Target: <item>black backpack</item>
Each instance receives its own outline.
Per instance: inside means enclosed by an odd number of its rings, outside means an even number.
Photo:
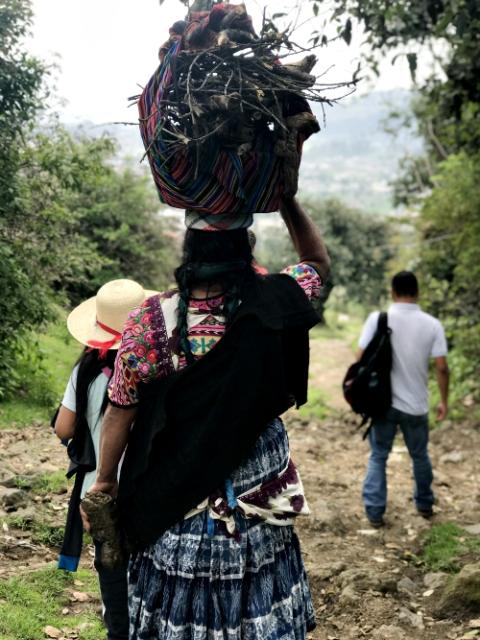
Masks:
[[[360,426],[364,425],[370,420],[382,418],[390,408],[392,399],[390,376],[392,365],[392,352],[390,338],[391,330],[388,326],[388,317],[386,312],[380,312],[376,333],[366,348],[360,360],[350,366],[342,384],[344,397],[354,412],[362,416],[363,420]],[[368,435],[369,428],[364,435],[364,439]]]

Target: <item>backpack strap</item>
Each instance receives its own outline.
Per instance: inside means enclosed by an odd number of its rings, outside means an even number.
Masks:
[[[378,332],[384,334],[382,333],[387,333],[389,332],[388,323],[388,313],[383,311],[379,314],[377,329]]]

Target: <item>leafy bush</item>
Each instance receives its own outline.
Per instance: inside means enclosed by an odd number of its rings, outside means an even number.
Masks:
[[[420,269],[426,283],[423,296],[427,309],[443,320],[452,352],[451,358],[453,373],[454,391],[459,401],[469,395],[475,400],[480,400],[480,197],[478,186],[480,182],[480,156],[468,156],[462,153],[451,157],[440,165],[438,174],[434,179],[435,187],[423,204],[420,224],[425,240],[420,259]]]
[[[30,401],[38,406],[52,408],[57,400],[54,388],[54,370],[49,370],[45,361],[37,339],[33,335],[25,334],[15,342],[10,364],[11,372],[8,383],[8,391],[4,389],[4,397],[8,399],[16,395],[22,397],[28,397]]]

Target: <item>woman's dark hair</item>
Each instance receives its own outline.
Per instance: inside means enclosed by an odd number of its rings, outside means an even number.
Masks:
[[[409,271],[401,271],[394,276],[392,280],[392,288],[395,294],[400,297],[416,297],[419,291],[418,282],[414,273]]]
[[[182,263],[174,272],[179,291],[178,319],[177,326],[180,348],[185,355],[189,364],[193,361],[188,335],[188,307],[193,288],[201,284],[207,288],[214,285],[222,286],[224,298],[224,315],[228,326],[240,302],[243,288],[256,277],[252,264],[253,259],[251,247],[246,229],[210,232],[190,229],[185,234]]]
[[[117,350],[109,350],[105,358],[101,358],[99,350],[86,347],[76,363],[78,368],[75,393],[76,399],[76,428],[85,423],[88,405],[88,390],[93,381],[98,377],[105,367],[109,368],[113,371]],[[105,411],[108,400],[106,393],[101,409],[101,414]]]

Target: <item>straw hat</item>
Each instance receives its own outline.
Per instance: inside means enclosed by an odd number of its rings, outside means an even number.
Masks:
[[[144,290],[142,286],[133,280],[120,279],[108,282],[101,287],[95,296],[83,302],[74,309],[67,318],[67,327],[72,336],[82,344],[105,351],[117,348],[129,312],[144,302],[147,298],[157,294],[157,291]]]

